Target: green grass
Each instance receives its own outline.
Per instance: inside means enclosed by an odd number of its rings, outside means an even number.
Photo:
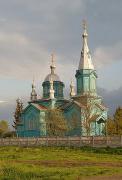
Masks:
[[[0,147],[0,180],[21,180],[19,179],[26,180],[39,180],[37,179],[46,180],[74,180],[79,178],[83,179],[87,177],[101,176],[122,175],[122,148],[113,148],[115,149],[107,148],[90,148],[86,147],[82,148],[72,148],[56,147],[58,148],[50,147],[31,148],[13,147]]]

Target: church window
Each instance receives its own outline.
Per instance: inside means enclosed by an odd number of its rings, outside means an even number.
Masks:
[[[27,122],[28,122],[26,125],[26,129],[30,130],[34,130],[37,129],[37,120],[35,116],[30,116],[32,117],[29,117]]]
[[[63,87],[59,86],[59,93],[61,96],[62,92],[62,88]]]
[[[44,89],[45,93],[46,95],[48,93],[48,89],[46,85]]]

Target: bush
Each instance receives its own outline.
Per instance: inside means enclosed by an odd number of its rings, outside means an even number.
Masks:
[[[2,136],[4,138],[10,137],[8,138],[16,137],[16,132],[14,131],[10,131],[3,133]]]

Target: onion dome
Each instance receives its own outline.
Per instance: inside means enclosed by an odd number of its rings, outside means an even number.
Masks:
[[[53,81],[61,81],[58,75],[56,74],[51,74],[51,73],[47,75],[44,81],[50,81],[51,78]]]
[[[53,81],[61,81],[58,75],[56,74],[55,73],[56,65],[55,67],[54,60],[54,54],[50,55],[52,56],[52,61],[50,66],[51,72],[51,73],[47,75],[44,81],[50,81],[50,79]]]
[[[54,94],[54,98],[63,98],[63,92],[64,84],[60,79],[60,78],[55,72],[56,67],[54,63],[54,53],[53,55],[52,53],[51,58],[52,56],[51,63],[50,67],[51,73],[47,75],[42,85],[43,87],[43,98],[50,98],[50,84],[51,86],[50,81],[50,80],[53,81]]]

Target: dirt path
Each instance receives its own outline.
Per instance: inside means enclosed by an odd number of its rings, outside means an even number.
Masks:
[[[17,160],[12,162],[23,163],[38,165],[42,165],[48,167],[75,167],[90,166],[99,166],[104,167],[102,166],[107,167],[122,167],[122,163],[110,162],[93,162],[77,161],[65,161],[67,160],[60,161],[54,160],[56,161],[52,160],[39,160],[41,161],[37,160]]]
[[[87,178],[79,178],[75,180],[122,180],[122,175],[113,175],[111,176],[96,176],[98,177],[95,176]]]
[[[13,161],[9,161],[12,162],[21,163],[37,165],[48,167],[66,167],[70,168],[75,167],[83,167],[85,166],[90,167],[95,166],[111,168],[116,167],[122,167],[122,163],[112,162],[96,162],[86,161],[88,162],[82,161],[77,161],[69,160],[71,161],[63,160],[59,160],[61,161],[55,160],[11,160]],[[81,176],[76,178],[75,180],[122,180],[122,174],[115,174],[113,175],[101,175],[103,176],[97,175],[97,176],[81,177]]]

